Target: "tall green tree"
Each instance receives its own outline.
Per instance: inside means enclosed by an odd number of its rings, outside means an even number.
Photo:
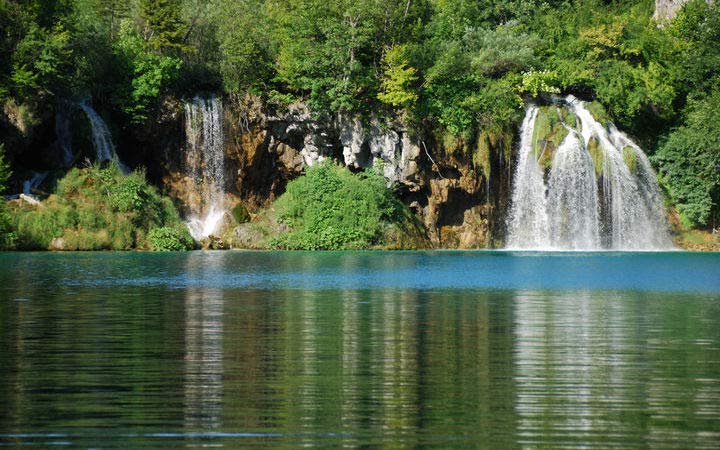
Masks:
[[[187,31],[186,26],[182,17],[182,5],[180,0],[139,0],[139,8],[140,16],[143,21],[142,36],[152,49],[161,52],[173,51],[180,52],[187,49],[184,39]]]

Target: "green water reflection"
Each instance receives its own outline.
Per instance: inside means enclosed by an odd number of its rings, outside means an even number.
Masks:
[[[151,286],[91,286],[68,283],[68,272],[38,274],[33,265],[3,269],[5,286],[0,293],[0,446],[18,447],[63,445],[81,448],[161,448],[194,446],[297,448],[303,446],[478,448],[720,448],[720,296],[713,294],[589,291],[361,289],[275,289]],[[214,270],[186,262],[183,273],[211,277]]]

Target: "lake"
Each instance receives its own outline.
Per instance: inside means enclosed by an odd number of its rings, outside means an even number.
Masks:
[[[673,252],[661,253],[355,252],[227,252],[173,253],[0,253],[0,448],[240,448],[359,447],[416,448],[720,448],[720,254]]]

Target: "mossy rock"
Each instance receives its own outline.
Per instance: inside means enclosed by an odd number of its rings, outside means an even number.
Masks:
[[[558,113],[562,122],[566,125],[571,128],[575,128],[578,126],[578,122],[577,117],[570,109],[566,108],[557,108]]]
[[[594,136],[589,140],[587,149],[593,161],[594,166],[595,170],[596,176],[600,176],[603,172],[604,160],[603,152],[599,141]]]
[[[478,136],[476,149],[473,155],[473,163],[476,168],[480,168],[482,170],[482,174],[487,178],[489,178],[491,174],[491,163],[490,159],[492,144],[492,137],[490,132],[483,132]]]
[[[249,222],[251,218],[249,213],[245,207],[242,203],[239,203],[233,207],[231,211],[231,214],[236,223],[239,224]]]
[[[462,150],[464,146],[464,142],[462,138],[453,134],[453,133],[447,130],[444,130],[440,137],[444,150],[447,155],[453,155]]]
[[[625,146],[622,151],[623,158],[625,163],[629,169],[631,173],[635,173],[637,171],[638,159],[635,149],[629,146]]]
[[[594,101],[585,104],[586,109],[590,112],[594,119],[600,123],[605,127],[607,127],[610,121],[610,117],[607,111],[603,106],[603,105],[596,101]]]
[[[563,123],[556,107],[540,107],[535,123],[533,135],[533,152],[542,168],[550,168],[555,152],[569,133]]]

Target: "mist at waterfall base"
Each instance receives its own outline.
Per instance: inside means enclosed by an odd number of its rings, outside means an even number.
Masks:
[[[535,128],[539,110],[536,105],[529,105],[521,128],[520,145],[514,178],[510,212],[507,223],[508,231],[507,248],[517,250],[673,250],[660,191],[655,174],[647,157],[639,147],[610,123],[605,127],[594,118],[583,102],[570,95],[557,108],[558,116],[569,133],[554,152],[548,172],[539,163],[545,149],[537,149]],[[576,117],[575,124],[569,124],[562,120],[560,108],[564,108]],[[636,164],[632,169],[625,160],[624,152],[630,154]],[[594,161],[589,148],[594,144],[600,150]]]
[[[224,141],[222,122],[222,105],[219,99],[213,97],[207,98],[195,97],[192,101],[185,103],[185,115],[187,146],[186,164],[187,173],[197,185],[201,199],[199,207],[189,213],[186,224],[194,239],[199,240],[207,237],[217,232],[221,224],[226,212],[224,205],[225,188]]]

